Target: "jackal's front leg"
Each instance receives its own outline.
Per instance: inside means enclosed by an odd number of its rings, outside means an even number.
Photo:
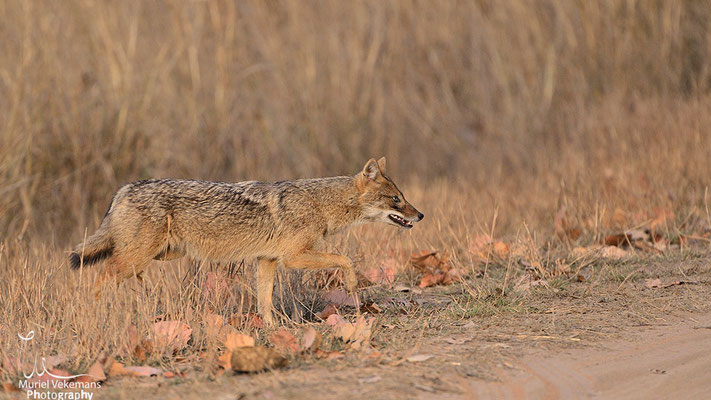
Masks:
[[[288,268],[316,269],[339,268],[344,272],[345,280],[346,290],[351,293],[355,291],[357,284],[357,279],[352,261],[345,256],[327,253],[318,252],[309,250],[303,252],[284,260],[284,266]]]
[[[257,274],[257,301],[258,311],[268,326],[274,325],[273,308],[273,300],[272,300],[275,275],[277,264],[276,260],[262,258],[258,259]]]

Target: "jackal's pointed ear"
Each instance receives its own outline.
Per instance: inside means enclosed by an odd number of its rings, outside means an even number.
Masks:
[[[375,180],[380,172],[380,170],[378,166],[378,163],[374,160],[376,159],[370,159],[365,165],[363,169],[362,174],[367,178],[371,180]]]
[[[377,164],[380,170],[381,174],[383,174],[383,176],[386,172],[386,161],[385,157],[381,157],[377,162]]]

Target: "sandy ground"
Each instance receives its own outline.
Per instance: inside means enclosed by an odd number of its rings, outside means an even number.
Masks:
[[[692,315],[682,319],[675,318],[662,325],[639,332],[631,332],[631,341],[621,341],[605,344],[603,348],[593,348],[577,349],[549,354],[530,354],[517,361],[512,369],[498,372],[499,382],[471,381],[469,385],[476,398],[525,399],[569,399],[582,398],[605,399],[694,399],[711,398],[711,315]]]

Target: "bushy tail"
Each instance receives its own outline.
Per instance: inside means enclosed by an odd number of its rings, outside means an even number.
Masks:
[[[114,244],[108,229],[108,221],[104,219],[98,229],[93,235],[89,237],[83,245],[78,245],[70,256],[70,265],[72,269],[78,269],[83,265],[90,265],[98,262],[112,255],[114,250]]]

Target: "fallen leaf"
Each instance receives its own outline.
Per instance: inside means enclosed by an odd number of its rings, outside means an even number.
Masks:
[[[308,327],[304,329],[301,341],[301,347],[300,345],[302,351],[313,351],[319,348],[321,341],[321,334],[312,327]]]
[[[284,328],[280,328],[269,337],[269,341],[276,350],[282,353],[289,354],[293,354],[299,352],[299,346],[297,338]]]
[[[422,362],[430,359],[434,356],[426,354],[425,354],[419,354],[408,357],[406,360],[409,362],[415,363],[418,362]]]
[[[323,295],[323,299],[327,302],[335,305],[340,306],[356,307],[356,301],[355,296],[348,294],[341,288],[337,288],[327,292]]]
[[[129,375],[128,371],[126,371],[124,366],[122,363],[116,362],[114,361],[109,369],[108,376],[111,377],[115,377],[120,376]]]
[[[17,387],[13,382],[4,382],[2,383],[3,391],[7,393],[13,392],[17,392],[21,391]]]
[[[338,311],[337,307],[333,304],[328,304],[322,311],[317,314],[318,317],[324,320],[326,319],[330,316],[338,313]]]
[[[123,369],[132,376],[139,377],[148,377],[161,375],[163,371],[159,369],[153,367],[145,366],[130,366]]]
[[[163,373],[163,377],[166,378],[172,378],[176,376],[175,372],[167,371]]]
[[[252,347],[244,347],[235,349],[232,353],[231,358],[231,367],[234,372],[257,372],[270,369],[280,368],[286,366],[288,362],[286,358],[282,356],[274,350],[261,346],[256,346]]]
[[[365,303],[361,305],[360,310],[361,313],[364,313],[377,314],[383,311],[382,310],[377,304],[377,303],[371,301]]]
[[[134,348],[133,354],[137,361],[142,363],[147,359],[147,355],[151,353],[152,349],[152,344],[150,340],[143,340]]]
[[[327,322],[332,328],[336,336],[340,338],[352,348],[358,350],[366,347],[369,343],[372,332],[372,326],[373,318],[367,319],[362,315],[358,317],[355,323],[351,323],[340,316],[334,314],[328,318]]]
[[[352,337],[355,331],[354,325],[349,322],[339,315],[333,314],[327,318],[327,324],[331,326],[336,336],[340,337],[344,342],[348,342]]]
[[[235,348],[246,347],[251,347],[255,345],[255,340],[250,336],[237,332],[228,333],[224,342],[224,345],[227,350],[234,350]]]
[[[217,363],[218,367],[228,370],[231,369],[231,365],[232,351],[228,350],[221,355],[217,357]]]
[[[660,279],[658,278],[654,278],[656,279],[646,279],[645,282],[645,286],[649,288],[655,288],[662,287],[662,284]]]
[[[187,346],[187,343],[190,339],[192,331],[189,325],[179,321],[161,321],[154,324],[152,329],[153,335],[153,348],[171,351],[179,350]]]
[[[88,382],[97,381],[106,381],[106,376],[102,365],[98,360],[89,368],[86,374],[90,376],[77,377],[77,382],[82,378],[89,378]]]

